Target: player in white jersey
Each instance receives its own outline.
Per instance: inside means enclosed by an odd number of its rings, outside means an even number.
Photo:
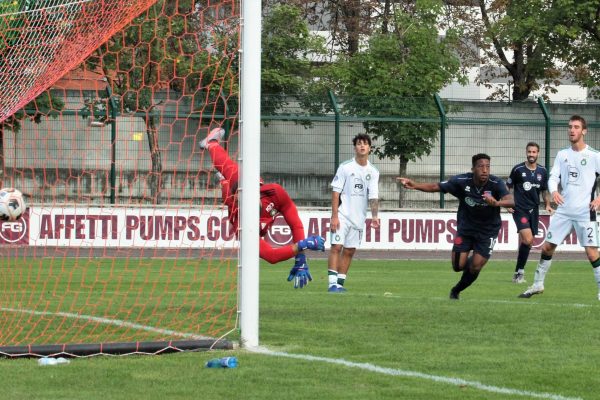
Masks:
[[[345,162],[340,165],[332,182],[332,213],[330,225],[330,238],[331,248],[328,260],[328,274],[329,286],[328,291],[334,293],[341,293],[347,290],[343,287],[354,253],[361,242],[367,215],[367,208],[370,207],[372,218],[370,226],[374,228],[379,228],[378,207],[378,193],[379,171],[369,162],[368,158],[371,148],[371,138],[366,134],[359,134],[352,139],[356,157]]]
[[[535,273],[533,285],[520,295],[521,298],[529,298],[544,291],[544,278],[550,267],[555,249],[567,236],[574,228],[580,245],[585,249],[588,259],[591,263],[599,290],[598,299],[600,299],[600,254],[598,250],[599,242],[596,218],[596,212],[600,206],[600,196],[596,197],[596,177],[600,172],[600,153],[585,144],[584,137],[587,132],[587,127],[585,119],[577,115],[570,117],[568,130],[571,147],[558,152],[551,170],[548,186],[552,199],[558,206],[551,220],[542,250],[541,258]],[[560,183],[561,191],[557,190]]]

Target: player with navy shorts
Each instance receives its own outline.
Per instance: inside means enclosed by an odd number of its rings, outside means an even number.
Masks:
[[[472,156],[472,172],[455,176],[446,181],[437,183],[417,183],[407,178],[400,177],[396,179],[407,189],[413,189],[425,192],[437,192],[450,193],[460,201],[457,213],[457,230],[452,250],[452,267],[456,272],[463,271],[460,280],[450,291],[450,299],[459,300],[459,294],[474,282],[492,254],[502,223],[500,215],[500,207],[514,207],[513,198],[502,179],[490,174],[490,157],[486,154],[481,153]]]
[[[515,206],[512,210],[512,215],[519,234],[519,244],[517,261],[512,281],[516,283],[525,283],[524,271],[534,239],[538,232],[540,195],[544,198],[546,212],[552,213],[549,193],[547,189],[548,174],[547,169],[537,163],[539,152],[539,145],[533,141],[526,144],[526,161],[518,164],[513,167],[506,183],[509,189],[513,190]]]

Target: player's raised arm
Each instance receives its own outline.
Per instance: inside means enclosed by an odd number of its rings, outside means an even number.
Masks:
[[[404,188],[418,190],[424,192],[439,192],[441,191],[439,183],[419,183],[415,182],[408,178],[402,177],[397,177],[396,180],[402,184]]]

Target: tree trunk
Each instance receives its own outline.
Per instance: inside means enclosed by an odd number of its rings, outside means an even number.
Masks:
[[[406,173],[408,160],[404,155],[400,155],[399,174],[400,177],[406,177]],[[399,202],[398,204],[400,208],[403,208],[405,204],[405,195],[406,189],[404,189],[400,183],[397,184],[398,188]]]
[[[153,204],[161,204],[162,173],[162,162],[158,139],[158,135],[153,117],[149,114],[146,118],[146,128],[149,147],[151,160],[151,171],[148,178],[148,185],[150,189]]]
[[[359,48],[360,30],[360,26],[361,8],[360,1],[354,0],[348,2],[344,2],[342,8],[344,16],[344,24],[346,29],[348,45],[347,50],[349,55],[353,55],[357,53]]]

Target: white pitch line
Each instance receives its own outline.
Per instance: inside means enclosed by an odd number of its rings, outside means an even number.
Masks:
[[[263,347],[256,347],[254,348],[247,348],[248,351],[261,354],[311,361],[317,361],[349,367],[356,368],[387,375],[415,378],[458,386],[466,386],[488,392],[542,399],[555,400],[583,400],[579,397],[568,397],[556,394],[530,391],[487,385],[480,382],[428,374],[419,372],[397,369],[381,367],[370,363],[357,363],[341,359],[330,358],[299,354],[294,354],[283,352],[273,351]]]
[[[2,307],[1,306],[0,311],[19,313],[34,315],[49,315],[91,321],[111,325],[158,333],[166,335],[175,336],[200,340],[205,339],[214,339],[212,338],[191,333],[178,332],[171,330],[153,327],[116,319],[103,318],[82,314],[78,314],[62,312],[34,311],[36,310],[19,309]]]
[[[527,299],[519,300],[501,300],[474,298],[467,300],[461,300],[454,303],[459,304],[463,302],[470,303],[493,303],[515,305],[541,305],[559,307],[571,307],[578,308],[597,307],[593,304],[573,303],[544,303]],[[419,300],[423,300],[423,297],[408,296],[396,295],[386,292],[382,297],[389,298],[400,299]],[[446,297],[432,297],[427,299],[450,302],[450,300]],[[360,294],[363,296],[379,296],[372,294]]]

